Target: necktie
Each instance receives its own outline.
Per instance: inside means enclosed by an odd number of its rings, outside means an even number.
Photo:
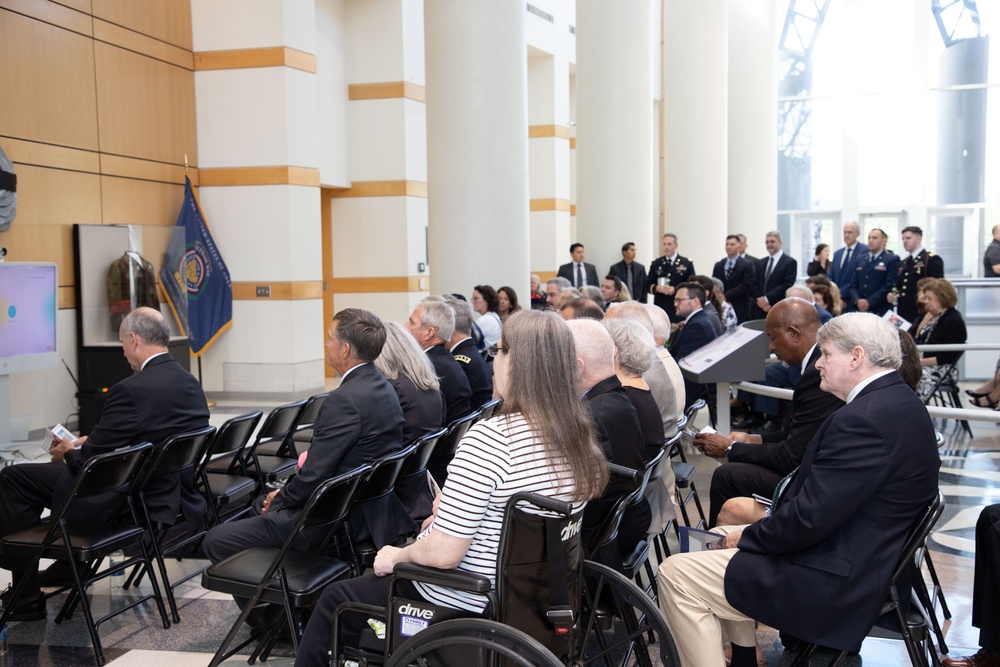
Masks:
[[[725,278],[728,279],[731,277],[732,270],[734,265],[734,261],[730,258],[727,262],[725,270]]]
[[[628,264],[626,267],[626,280],[629,293],[633,297],[631,298],[636,298],[633,283],[632,265]]]
[[[576,268],[576,276],[577,288],[581,288],[583,286],[583,282],[582,265],[577,263]]]
[[[841,268],[849,264],[851,256],[853,249],[848,247],[842,258]]]
[[[765,272],[764,281],[766,286],[772,271],[773,267],[774,259],[772,255],[769,260],[767,268]]]
[[[869,262],[873,264],[876,258],[876,255],[872,253],[870,253]]]

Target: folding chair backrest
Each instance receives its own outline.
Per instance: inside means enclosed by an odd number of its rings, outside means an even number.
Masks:
[[[416,451],[416,444],[411,444],[403,449],[376,462],[369,473],[365,482],[359,493],[357,501],[363,502],[375,499],[392,492],[408,457]]]
[[[912,530],[894,571],[891,581],[891,585],[895,585],[901,576],[913,566],[915,554],[925,543],[930,533],[944,509],[943,495],[940,490],[931,502],[926,511]]]
[[[447,432],[440,442],[436,451],[437,456],[447,456],[450,460],[453,456],[460,441],[479,417],[479,412],[477,411],[455,420],[447,427]]]
[[[601,528],[596,535],[593,543],[584,545],[586,551],[591,557],[605,547],[612,543],[618,535],[618,530],[624,514],[626,510],[635,498],[634,493],[624,494],[615,501]],[[644,473],[622,466],[609,463],[608,466],[610,474],[624,477],[633,481],[633,483],[640,484]]]
[[[508,501],[498,555],[496,584],[498,603],[496,619],[528,634],[557,655],[564,654],[571,638],[570,631],[581,605],[583,553],[580,539],[583,511],[572,513],[572,504],[535,494],[518,493]],[[553,618],[562,614],[560,626],[554,625]],[[552,553],[550,547],[559,552]]]
[[[414,442],[416,449],[413,455],[407,458],[400,475],[400,479],[406,478],[425,473],[429,461],[434,452],[439,441],[447,432],[447,428],[443,428],[438,431],[422,436]]]
[[[292,431],[298,417],[306,403],[308,399],[304,399],[292,403],[279,406],[273,409],[269,414],[259,432],[253,447],[256,447],[266,442],[281,441]]]
[[[329,397],[329,392],[325,392],[308,398],[296,418],[286,437],[286,440],[292,439],[297,432],[308,429],[313,428],[314,424],[325,401]]]
[[[685,417],[688,423],[692,421],[700,410],[706,407],[707,403],[704,399],[699,398],[685,410]]]
[[[262,411],[255,411],[228,420],[222,425],[212,440],[206,453],[207,459],[229,455],[237,456],[249,441],[262,415]]]
[[[298,521],[305,527],[314,527],[328,525],[335,530],[346,519],[356,501],[361,484],[372,469],[371,465],[366,464],[321,484],[312,494],[306,503]]]
[[[150,476],[181,472],[193,468],[203,458],[205,450],[216,431],[215,427],[209,426],[196,431],[174,435],[170,437],[157,447],[152,462],[148,468]]]
[[[91,457],[77,474],[68,505],[75,499],[111,492],[127,493],[138,478],[143,464],[153,452],[153,445],[147,442]]]
[[[502,403],[504,399],[500,398],[496,398],[485,403],[477,409],[480,415],[477,421],[491,418]]]

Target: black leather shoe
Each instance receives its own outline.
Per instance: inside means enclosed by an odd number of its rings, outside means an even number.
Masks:
[[[772,419],[768,419],[763,422],[760,427],[756,429],[758,433],[771,433],[776,432],[781,430],[781,426],[777,420]]]
[[[948,657],[943,658],[941,662],[944,667],[1000,667],[1000,654],[985,648],[973,655],[969,656],[952,658]]]
[[[56,587],[60,588],[74,585],[71,567],[68,561],[55,561],[46,569],[39,572],[38,578],[40,586],[45,588]]]
[[[40,592],[26,599],[22,593],[21,599],[12,612],[9,617],[9,621],[32,621],[46,618],[46,601],[43,594]],[[4,608],[8,605],[13,595],[13,588],[9,587],[0,595]]]
[[[759,414],[751,413],[749,415],[739,420],[732,423],[732,428],[739,429],[744,429],[755,428],[759,426],[763,423],[763,419]]]

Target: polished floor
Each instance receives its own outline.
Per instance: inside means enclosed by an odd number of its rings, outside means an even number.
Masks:
[[[973,439],[963,435],[952,421],[938,425],[946,440],[941,449],[942,463],[940,483],[947,505],[929,544],[953,617],[944,625],[951,656],[976,652],[978,633],[970,624],[970,615],[975,523],[982,506],[1000,502],[1000,428],[988,423],[972,422]],[[100,634],[108,664],[114,667],[206,666],[237,615],[237,608],[229,597],[201,589],[197,577],[177,590],[182,622],[165,630],[152,606],[140,606],[102,625]],[[54,621],[61,597],[50,598],[47,620],[9,624],[9,653],[0,657],[0,667],[75,667],[95,664],[87,632],[80,614],[57,626]],[[852,656],[847,665],[886,666],[908,664],[907,656],[900,642],[871,639],[865,641],[860,656]],[[788,665],[793,656],[783,652],[775,631],[762,627],[757,635],[768,666]],[[697,465],[696,485],[706,501],[709,482],[715,462],[693,452],[688,459]],[[135,593],[104,588],[99,583],[94,602],[98,611]],[[213,409],[212,424],[217,425],[250,409],[246,404],[224,403]],[[266,664],[281,667],[293,664],[290,644],[278,645]],[[168,564],[173,578],[206,565],[204,561],[188,560]],[[9,573],[0,570],[0,589],[9,583]],[[246,664],[246,657],[235,656],[226,665]],[[34,457],[34,450],[26,450],[27,457]],[[812,664],[827,664],[816,657]],[[147,583],[138,588],[146,591]]]

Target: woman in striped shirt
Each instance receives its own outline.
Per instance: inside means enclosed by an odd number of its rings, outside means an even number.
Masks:
[[[333,614],[339,604],[348,601],[379,605],[387,601],[389,580],[396,563],[411,562],[438,568],[462,570],[487,575],[495,582],[497,553],[504,509],[508,498],[518,492],[531,492],[574,503],[574,511],[603,492],[608,476],[605,458],[596,441],[593,423],[579,395],[577,357],[573,337],[565,322],[554,313],[538,311],[518,311],[504,321],[500,343],[490,350],[494,357],[494,392],[505,400],[497,416],[475,424],[461,442],[448,469],[447,483],[434,504],[434,514],[425,522],[418,540],[405,548],[387,546],[378,552],[373,571],[360,577],[332,584],[323,594],[304,634],[295,665],[327,665]],[[482,597],[437,586],[402,582],[396,586],[399,595],[478,613],[486,606]],[[341,620],[341,641],[344,646],[357,646],[363,619],[346,616]]]

